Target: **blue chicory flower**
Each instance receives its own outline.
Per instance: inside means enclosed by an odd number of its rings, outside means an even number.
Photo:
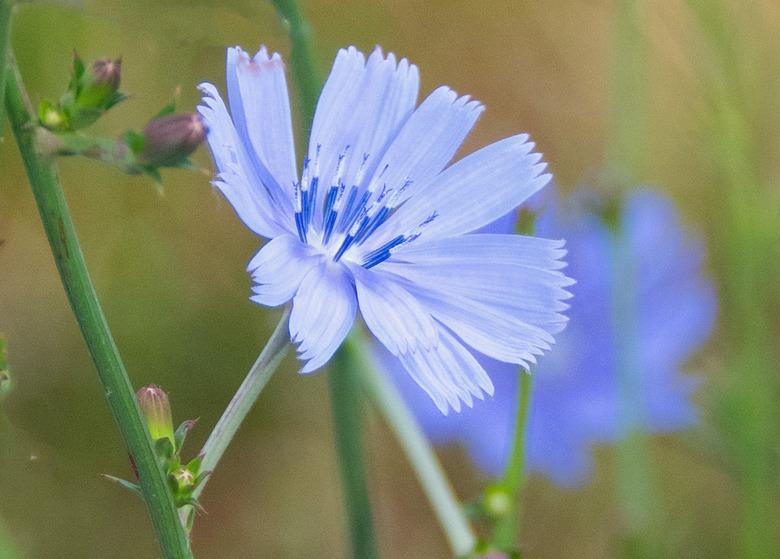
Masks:
[[[227,84],[230,114],[213,84],[202,84],[203,100],[199,110],[208,128],[208,142],[218,170],[216,184],[251,231],[270,240],[247,265],[255,284],[253,302],[272,307],[292,301],[289,330],[307,374],[326,364],[351,329],[358,309],[370,330],[444,413],[494,392],[492,381],[471,351],[525,367],[553,343],[553,335],[564,327],[568,279],[561,273],[564,242],[514,235],[471,233],[517,207],[551,179],[525,133],[499,141],[447,166],[483,109],[482,104],[439,86],[415,109],[419,83],[417,67],[377,48],[367,59],[353,47],[339,51],[318,103],[302,172],[298,177],[284,65],[279,55],[262,48],[253,58],[237,47],[227,52]]]
[[[536,232],[568,238],[568,273],[578,281],[571,289],[575,297],[567,330],[558,337],[555,350],[536,367],[526,437],[527,468],[567,487],[586,482],[591,471],[591,445],[618,441],[631,428],[652,432],[671,432],[684,429],[696,423],[696,411],[691,399],[698,380],[681,374],[681,365],[707,338],[713,326],[717,303],[711,283],[702,276],[703,248],[699,242],[687,238],[674,205],[666,196],[644,187],[629,194],[619,208],[617,229],[604,220],[602,212],[594,208],[605,201],[589,193],[575,196],[567,203],[558,201],[539,216]],[[511,365],[483,358],[482,363],[495,382],[495,397],[453,418],[442,418],[395,369],[385,356],[379,356],[429,436],[438,444],[461,442],[478,467],[490,475],[500,475],[507,462],[513,442],[518,385],[517,370]],[[614,304],[617,291],[631,289],[634,357],[634,393],[627,397],[622,393],[616,343],[621,335],[631,332],[627,324],[619,323]],[[616,262],[616,241],[621,238],[626,262]],[[506,222],[493,226],[508,231]]]

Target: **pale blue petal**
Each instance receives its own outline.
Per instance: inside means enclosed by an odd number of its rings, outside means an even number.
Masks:
[[[383,157],[372,180],[376,191],[383,188],[392,189],[396,195],[394,204],[397,206],[419,191],[427,189],[427,183],[443,170],[458,149],[484,109],[482,105],[466,96],[458,97],[454,91],[444,86],[433,91],[414,112],[403,126]]]
[[[218,171],[218,175],[215,184],[223,193],[247,226],[259,235],[268,238],[287,232],[286,228],[282,226],[287,220],[276,211],[268,191],[254,172],[254,167],[243,143],[237,133],[226,107],[215,87],[211,84],[203,83],[199,87],[204,94],[201,105],[197,107],[207,128],[207,141]]]
[[[392,216],[371,240],[371,248],[378,246],[397,235],[409,232],[435,212],[436,218],[421,231],[425,239],[446,237],[468,233],[488,224],[505,215],[509,209],[516,208],[551,179],[550,174],[542,174],[547,165],[541,161],[541,154],[532,152],[534,144],[523,134],[494,143],[462,159],[444,171],[423,188],[413,192],[412,198]]]
[[[386,58],[378,46],[366,61],[362,53],[351,47],[339,51],[318,103],[311,134],[308,155],[312,174],[318,176],[320,183],[318,194],[321,202],[330,186],[336,186],[336,171],[339,158],[343,158],[340,180],[344,182],[346,187],[358,186],[371,176],[390,143],[414,109],[419,89],[418,69],[404,58],[399,63],[391,53]]]
[[[228,73],[235,72],[234,76],[228,76],[228,91],[237,128],[249,142],[257,156],[258,170],[261,178],[284,210],[291,213],[294,185],[297,180],[295,153],[288,92],[285,75],[285,66],[277,52],[270,57],[263,46],[253,58],[239,48],[228,49]],[[240,102],[240,118],[235,118],[236,106]]]
[[[256,284],[253,288],[254,295],[250,299],[259,304],[267,306],[276,306],[287,302],[294,296],[305,276],[312,268],[322,261],[322,256],[308,246],[301,244],[298,238],[290,235],[282,235],[275,238],[265,245],[250,261],[247,268]]]
[[[343,266],[322,262],[311,269],[302,281],[294,298],[289,327],[291,338],[297,344],[298,358],[306,362],[301,372],[310,373],[323,366],[332,356],[341,344],[351,328],[356,314],[357,302],[354,286],[348,272]]]
[[[562,267],[560,259],[564,254],[561,242],[516,235],[476,234],[432,241],[400,250],[390,259],[377,268],[395,274],[410,282],[418,296],[425,298],[429,310],[478,350],[497,359],[524,364],[530,360],[529,355],[538,354],[553,342],[551,334],[561,330],[567,320],[560,312],[568,307],[564,300],[572,296],[565,288],[574,282],[558,270]],[[466,306],[470,312],[458,312],[458,306]]]
[[[465,347],[444,329],[437,325],[423,307],[391,276],[378,272],[370,272],[355,266],[351,268],[355,277],[361,313],[368,327],[381,343],[398,358],[414,381],[427,393],[442,412],[447,413],[450,407],[460,412],[462,401],[470,407],[473,403],[473,397],[482,398],[484,392],[492,393],[492,383],[482,367]]]

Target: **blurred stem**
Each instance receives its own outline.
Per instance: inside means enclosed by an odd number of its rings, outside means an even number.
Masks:
[[[352,544],[352,556],[357,559],[373,559],[378,557],[374,532],[370,498],[368,493],[363,455],[363,420],[362,393],[360,389],[359,378],[360,365],[354,345],[345,344],[335,355],[329,373],[330,393],[335,436]]]
[[[291,62],[292,70],[301,103],[301,116],[307,137],[312,123],[322,81],[313,59],[312,37],[313,33],[310,25],[302,15],[296,0],[271,0],[280,17],[287,26],[292,45],[291,56]]]
[[[518,389],[518,407],[516,416],[515,433],[511,456],[500,485],[509,498],[509,509],[496,525],[494,536],[494,544],[500,549],[509,551],[518,548],[519,522],[521,507],[520,493],[525,479],[525,436],[527,432],[527,421],[529,412],[532,384],[532,376],[529,372],[521,371]]]
[[[719,253],[722,296],[721,322],[727,331],[726,366],[732,381],[720,397],[722,428],[728,438],[742,491],[741,535],[738,555],[747,559],[760,559],[780,556],[780,538],[777,529],[779,509],[777,501],[777,464],[778,414],[776,400],[778,385],[777,368],[776,317],[770,304],[777,296],[778,260],[775,256],[780,240],[777,224],[780,213],[773,183],[769,185],[762,173],[767,164],[763,159],[764,146],[760,142],[764,115],[758,114],[754,96],[761,83],[756,81],[767,76],[767,59],[753,49],[747,40],[752,34],[739,29],[728,5],[716,0],[688,0],[712,53],[714,72],[707,76],[706,92],[710,99],[712,120],[705,136],[709,140],[712,160],[723,186],[717,197],[714,236],[723,250]],[[751,68],[761,69],[752,75],[747,71]]]
[[[614,52],[616,57],[613,63],[613,94],[610,139],[607,151],[609,170],[619,182],[633,181],[642,173],[647,142],[647,129],[646,116],[647,92],[645,43],[638,12],[639,0],[617,0],[615,4]]]
[[[0,518],[0,559],[20,559],[20,554],[19,554],[3,521]]]
[[[146,425],[140,413],[133,389],[109,329],[88,272],[53,160],[42,157],[36,144],[36,121],[29,108],[26,94],[14,64],[9,63],[6,73],[6,107],[39,211],[63,285],[95,365],[104,390],[104,395],[130,454],[137,466],[141,488],[165,559],[180,559],[193,557],[165,477],[157,462]]]
[[[635,558],[663,556],[661,540],[661,503],[658,497],[652,458],[646,435],[641,430],[645,423],[642,394],[641,380],[638,369],[638,360],[636,316],[636,274],[630,255],[630,251],[619,220],[612,236],[612,262],[614,267],[613,276],[620,279],[615,286],[612,303],[613,323],[617,325],[614,332],[619,386],[619,414],[618,428],[623,431],[617,444],[617,493],[627,532],[624,544],[624,556]]]
[[[203,459],[200,471],[209,472],[214,470],[246,417],[254,405],[262,391],[287,353],[290,345],[288,329],[289,308],[285,308],[281,319],[255,362],[210,434],[201,451]],[[210,478],[206,478],[195,490],[193,496],[198,498]],[[191,507],[184,507],[181,512],[183,520],[193,513]]]
[[[359,362],[361,378],[374,402],[398,440],[419,480],[445,533],[452,550],[457,557],[467,557],[473,550],[476,544],[476,537],[460,504],[441,467],[431,446],[396,389],[391,383],[375,366],[365,347],[365,340],[355,331],[345,343],[354,353]]]
[[[5,106],[4,99],[7,61],[9,56],[10,46],[11,19],[13,7],[11,0],[0,0],[0,138],[2,138],[2,134],[5,117]]]

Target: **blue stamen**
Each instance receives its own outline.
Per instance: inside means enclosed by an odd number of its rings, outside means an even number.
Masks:
[[[391,256],[391,249],[409,240],[405,235],[399,235],[381,247],[369,253],[364,257],[362,265],[364,268],[369,269],[386,260]]]

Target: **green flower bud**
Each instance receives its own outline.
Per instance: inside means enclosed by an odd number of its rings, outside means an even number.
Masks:
[[[171,445],[175,444],[174,433],[171,410],[167,394],[156,385],[152,384],[141,389],[135,394],[146,420],[149,431],[152,439],[157,440],[166,438],[170,440]]]
[[[108,59],[101,59],[94,62],[90,72],[85,74],[79,91],[76,96],[76,105],[80,108],[105,110],[111,107],[118,101],[120,81],[121,77],[121,59],[112,60]]]
[[[206,130],[200,115],[196,113],[189,113],[164,116],[156,118],[149,122],[143,130],[143,147],[138,157],[138,161],[141,165],[153,167],[174,167],[185,163],[187,158],[205,139]]]
[[[485,511],[490,517],[496,518],[500,518],[506,515],[511,511],[512,505],[512,497],[508,491],[502,487],[498,486],[491,486],[486,489],[483,498],[482,504]]]
[[[186,467],[181,467],[174,471],[172,475],[176,482],[180,493],[189,493],[194,488],[196,481],[196,476]]]

